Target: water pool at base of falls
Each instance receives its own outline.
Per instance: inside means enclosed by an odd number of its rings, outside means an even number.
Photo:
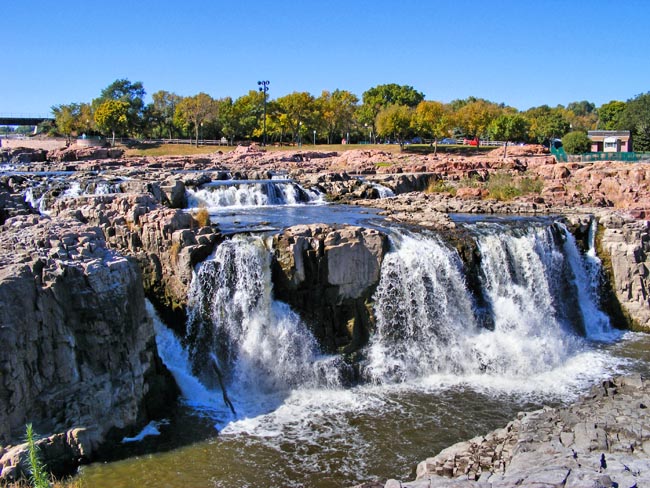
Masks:
[[[106,463],[96,463],[82,468],[81,477],[87,486],[100,487],[258,487],[271,486],[332,488],[350,486],[365,481],[390,478],[413,479],[417,463],[454,443],[503,427],[520,411],[537,409],[543,404],[555,405],[572,398],[608,372],[638,370],[641,366],[638,360],[649,361],[650,337],[631,334],[615,345],[600,347],[576,359],[567,367],[531,381],[503,382],[498,378],[477,378],[429,377],[416,384],[387,387],[360,387],[349,390],[313,390],[295,391],[286,397],[261,399],[258,405],[267,402],[268,407],[276,406],[272,412],[234,421],[229,419],[228,413],[181,406],[176,409],[169,425],[160,427],[162,435],[128,447],[130,458]]]

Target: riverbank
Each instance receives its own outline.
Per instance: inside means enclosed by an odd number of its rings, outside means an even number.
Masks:
[[[408,482],[390,480],[384,484],[384,488],[508,488],[517,486],[590,488],[597,487],[642,487],[650,484],[650,383],[637,375],[607,380],[592,388],[590,393],[566,408],[546,408],[528,413],[522,413],[503,428],[449,447],[418,465],[416,481]],[[383,485],[369,483],[356,486],[367,488]]]

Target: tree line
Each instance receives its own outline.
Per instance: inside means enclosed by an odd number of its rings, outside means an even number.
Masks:
[[[306,142],[332,143],[349,142],[402,142],[415,138],[437,141],[446,138],[488,139],[515,142],[544,143],[571,133],[586,134],[587,129],[630,130],[633,134],[635,150],[650,151],[650,91],[626,101],[611,101],[599,107],[589,101],[579,101],[553,107],[544,105],[523,111],[474,96],[445,103],[425,99],[425,95],[411,86],[394,84],[377,85],[364,92],[361,99],[347,90],[323,91],[318,97],[306,92],[296,92],[274,99],[265,99],[266,93],[254,90],[236,99],[230,97],[216,98],[204,93],[184,97],[164,90],[153,93],[151,103],[144,104],[145,91],[142,83],[119,79],[110,84],[92,102],[63,104],[51,107],[56,121],[52,130],[69,138],[83,135],[101,134],[108,137],[167,138],[218,139],[224,137],[231,143],[238,141],[261,141],[265,126],[268,142],[280,144]],[[266,102],[266,125],[263,119]],[[568,139],[587,140],[579,136]]]

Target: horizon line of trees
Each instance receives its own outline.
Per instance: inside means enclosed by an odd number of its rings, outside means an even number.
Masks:
[[[650,151],[650,91],[625,101],[611,101],[598,107],[585,100],[554,107],[543,105],[522,112],[513,107],[480,98],[470,97],[446,103],[425,99],[425,95],[409,85],[386,84],[373,87],[364,92],[361,99],[347,90],[324,91],[317,97],[307,92],[294,92],[278,98],[266,100],[266,124],[263,123],[265,92],[252,90],[236,99],[225,97],[216,99],[203,92],[185,97],[163,90],[152,94],[152,103],[144,103],[145,90],[142,82],[131,82],[127,79],[118,79],[102,90],[99,96],[90,102],[63,104],[51,107],[56,121],[50,130],[69,138],[85,135],[101,134],[113,139],[117,136],[150,139],[191,138],[198,144],[199,139],[226,139],[232,143],[236,141],[262,141],[265,124],[268,143],[318,142],[331,144],[343,140],[361,142],[401,142],[417,137],[438,142],[444,138],[490,139],[513,142],[545,143],[573,132],[584,133],[589,130],[630,130],[633,135],[635,150]]]

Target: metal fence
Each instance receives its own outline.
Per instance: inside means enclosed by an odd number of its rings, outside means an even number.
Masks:
[[[153,144],[197,144],[197,139],[146,139],[139,142],[146,144],[148,143]],[[198,145],[229,145],[229,141],[225,138],[222,138],[218,140],[199,139],[198,141]]]
[[[650,152],[595,152],[591,153],[587,153],[579,155],[573,155],[568,157],[568,160],[572,162],[589,162],[610,161],[633,162],[650,161]]]

